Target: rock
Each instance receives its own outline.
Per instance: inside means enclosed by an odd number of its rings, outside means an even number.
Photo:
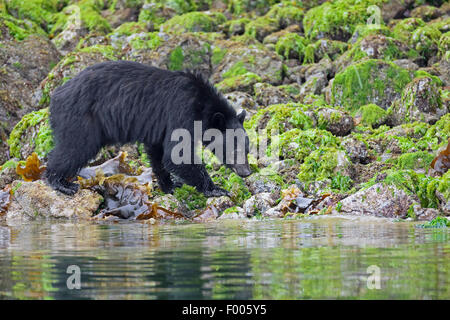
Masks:
[[[224,94],[224,96],[232,105],[235,109],[236,110],[240,110],[242,109],[247,111],[256,109],[256,104],[252,96],[246,92],[234,91],[235,92],[231,92]]]
[[[410,71],[415,71],[419,69],[419,66],[415,63],[412,61],[408,59],[397,59],[399,60],[394,60],[393,63],[394,63],[398,66],[404,69],[406,69]]]
[[[275,202],[272,194],[268,192],[264,192],[255,195],[245,201],[243,207],[246,217],[252,217],[256,215],[264,215],[265,212],[273,206]]]
[[[280,184],[276,183],[276,178],[282,179],[281,176],[273,175],[264,175],[264,171],[263,173],[254,173],[248,177],[245,181],[249,190],[252,194],[257,194],[265,192],[273,192],[280,191]]]
[[[329,108],[320,108],[317,113],[318,115],[318,121],[319,127],[324,126],[326,130],[330,131],[332,133],[337,136],[344,136],[350,133],[353,128],[353,120],[352,116],[347,113],[335,109]]]
[[[385,185],[382,183],[378,183],[365,190],[361,190],[341,201],[341,207],[339,211],[340,214],[349,215],[368,216],[372,216],[392,218],[406,218],[409,206],[418,200],[416,197],[408,194],[404,191],[392,185]],[[337,213],[336,209],[333,213]]]
[[[413,206],[414,213],[415,215],[417,220],[422,221],[428,221],[432,220],[438,216],[439,215],[439,211],[437,209],[429,208],[423,208],[418,204],[414,205]]]
[[[433,19],[435,19],[443,15],[444,13],[438,8],[428,5],[422,5],[415,8],[411,11],[411,17],[417,18],[421,18],[423,21],[427,22]]]
[[[394,102],[388,120],[391,125],[399,125],[404,123],[408,123],[416,121],[420,121],[434,124],[443,115],[449,112],[442,104],[440,90],[431,77],[421,77],[415,79],[409,84],[404,89],[400,100]]]
[[[300,86],[296,84],[277,86],[273,86],[267,83],[257,83],[254,87],[255,97],[258,104],[262,106],[268,106],[274,104],[279,104],[291,102],[296,100],[296,96],[300,93]]]
[[[211,79],[214,83],[218,83],[227,78],[231,78],[249,73],[255,74],[261,78],[260,82],[266,82],[275,85],[281,84],[282,80],[282,62],[280,56],[261,45],[246,45],[239,42],[228,40],[216,42],[226,52],[220,61],[215,67]]]
[[[227,209],[234,206],[233,202],[229,197],[225,196],[220,196],[222,197],[217,197],[209,198],[207,201],[207,207],[213,208],[218,212],[218,216],[220,215]]]
[[[353,111],[366,104],[375,104],[386,110],[390,106],[393,101],[400,98],[402,89],[410,82],[411,78],[408,71],[399,67],[393,63],[374,59],[368,59],[356,64],[352,64],[342,71],[336,74],[332,84],[331,97],[332,104],[344,107],[347,111]]]
[[[346,137],[342,142],[342,144],[350,158],[350,160],[354,163],[359,163],[366,164],[369,162],[370,158],[367,146],[364,142],[354,138],[350,137]]]
[[[178,70],[189,69],[198,71],[207,78],[212,74],[211,61],[212,49],[207,39],[192,33],[187,33],[176,35],[166,35],[160,32],[159,37],[166,40],[161,42],[157,47],[152,50],[145,48],[138,50],[129,56],[139,62],[155,66],[160,68],[172,70]]]
[[[240,207],[234,207],[229,209],[231,209],[224,212],[220,215],[218,219],[220,220],[227,219],[245,219],[247,218],[245,214],[244,209]]]
[[[92,191],[85,189],[80,190],[73,197],[65,195],[54,190],[41,180],[32,182],[14,181],[12,185],[12,190],[14,190],[14,195],[6,216],[8,220],[11,219],[19,219],[30,220],[38,218],[57,218],[80,219],[90,219],[94,213],[98,208],[102,201],[102,197],[98,194]]]
[[[0,65],[2,66],[0,70],[0,122],[8,135],[12,128],[22,116],[38,107],[33,98],[33,92],[47,75],[53,65],[57,63],[61,57],[56,49],[50,41],[40,36],[30,36],[20,42],[13,40],[0,41]]]
[[[156,197],[151,200],[153,203],[157,203],[160,206],[166,209],[174,212],[181,211],[183,211],[181,209],[185,207],[182,204],[176,197],[171,194],[164,194],[166,195]]]
[[[11,183],[15,180],[19,179],[19,177],[16,172],[15,167],[9,167],[5,168],[2,168],[0,171],[0,190],[4,188],[7,185]]]
[[[403,17],[404,13],[408,10],[409,6],[413,3],[413,0],[389,0],[391,1],[387,1],[382,4],[380,12],[385,23],[387,23],[393,19],[397,19],[398,18]]]

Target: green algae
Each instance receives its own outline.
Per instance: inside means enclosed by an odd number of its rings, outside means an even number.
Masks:
[[[385,96],[385,91],[388,86],[392,88],[399,96],[403,89],[410,81],[411,77],[408,71],[399,67],[392,63],[374,59],[369,59],[352,65],[337,74],[334,79],[332,89],[332,104],[337,105],[344,106],[347,111],[354,112],[362,106],[370,103],[374,100],[380,100],[379,98]],[[380,73],[380,67],[384,67],[384,72]]]
[[[21,159],[21,150],[23,142],[23,136],[28,129],[32,128],[37,128],[36,134],[31,137],[32,141],[25,142],[34,146],[34,151],[41,157],[45,157],[53,147],[53,139],[51,129],[49,123],[49,111],[47,107],[38,111],[32,112],[24,116],[16,125],[9,136],[8,143],[10,147],[10,152],[11,156]]]
[[[294,58],[298,58],[302,62],[305,55],[305,50],[307,46],[309,41],[303,37],[295,33],[287,33],[279,38],[275,46],[275,51],[286,59]]]
[[[3,31],[4,27],[8,32],[8,36],[20,41],[25,39],[31,35],[41,35],[45,36],[46,32],[33,22],[31,21],[25,21],[17,19],[6,13],[0,12],[0,31]],[[2,36],[0,33],[0,37]]]
[[[385,110],[375,104],[370,104],[362,106],[361,106],[356,114],[361,116],[361,123],[365,125],[373,127],[373,126],[380,125],[386,120],[387,114]]]
[[[231,196],[231,200],[238,206],[242,206],[245,201],[252,196],[248,189],[243,178],[239,176],[230,169],[223,166],[219,170],[211,172],[211,177],[214,183],[219,186],[230,192]]]
[[[173,194],[176,199],[186,206],[188,210],[197,210],[204,209],[206,206],[207,198],[200,192],[194,187],[184,184],[179,188],[175,188]]]
[[[226,21],[226,17],[222,13],[216,12],[209,14],[202,12],[190,12],[179,16],[175,16],[163,24],[161,25],[161,29],[168,33],[173,33],[178,34],[186,32],[212,32],[220,24]]]

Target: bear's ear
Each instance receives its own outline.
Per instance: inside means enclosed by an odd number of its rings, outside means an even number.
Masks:
[[[212,125],[213,127],[218,129],[221,130],[225,129],[226,125],[225,117],[222,113],[218,112],[214,114],[212,118]]]
[[[238,115],[237,116],[238,119],[241,124],[243,124],[244,121],[246,116],[246,112],[245,110],[241,110],[243,111]]]

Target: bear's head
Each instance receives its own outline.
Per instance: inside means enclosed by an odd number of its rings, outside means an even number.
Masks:
[[[212,122],[213,128],[220,130],[222,137],[222,146],[220,143],[216,143],[215,148],[216,157],[219,154],[218,158],[222,163],[233,170],[240,176],[244,177],[249,176],[252,172],[248,163],[249,143],[249,138],[243,126],[243,124],[246,114],[245,110],[238,114],[234,111],[228,113],[216,112],[212,117]]]

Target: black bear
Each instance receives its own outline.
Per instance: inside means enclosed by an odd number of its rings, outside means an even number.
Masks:
[[[172,159],[172,151],[178,142],[171,137],[174,130],[182,129],[194,136],[194,123],[200,123],[202,132],[212,128],[222,134],[222,145],[226,146],[228,129],[238,129],[244,132],[244,142],[235,144],[234,153],[244,155],[244,162],[233,161],[224,163],[241,176],[247,176],[251,174],[247,159],[249,148],[248,139],[243,128],[245,112],[238,114],[207,80],[195,73],[188,71],[169,71],[129,61],[116,61],[96,64],[87,68],[55,90],[51,97],[50,112],[50,123],[53,133],[55,145],[49,156],[46,174],[48,183],[55,189],[69,195],[75,194],[79,186],[69,180],[98,153],[102,146],[132,142],[142,142],[149,156],[153,171],[163,192],[170,194],[175,186],[170,174],[177,176],[184,182],[195,187],[207,196],[216,196],[227,195],[226,191],[214,185],[202,163],[197,161],[196,152],[189,150],[191,161],[178,163]],[[197,143],[194,138],[189,145],[193,149]],[[203,145],[209,145],[202,140]]]

